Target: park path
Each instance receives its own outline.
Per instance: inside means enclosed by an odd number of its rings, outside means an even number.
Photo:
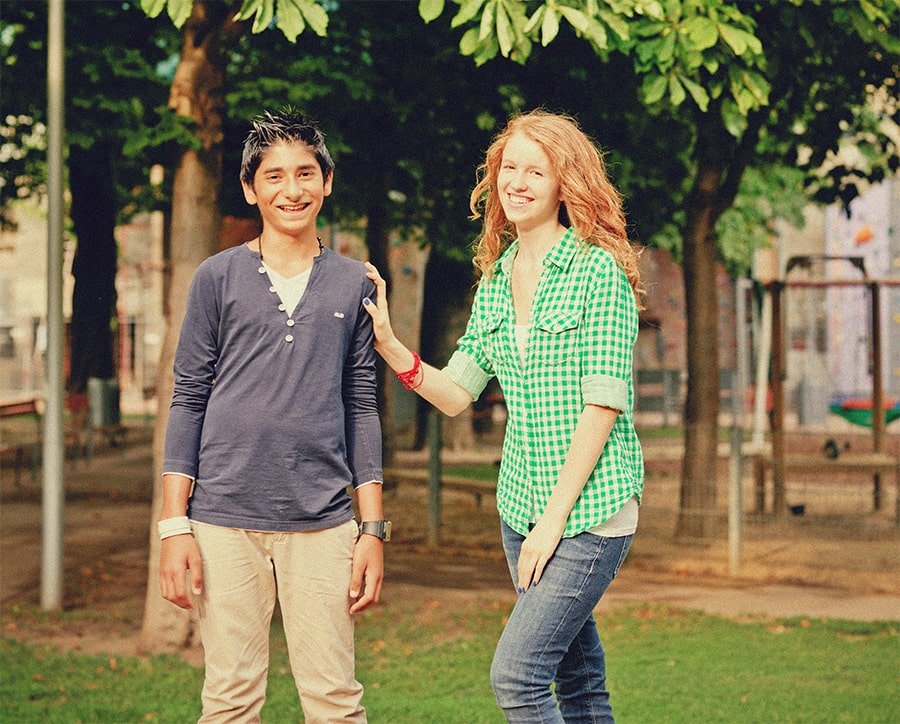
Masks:
[[[65,563],[67,588],[77,587],[76,606],[91,589],[92,606],[103,600],[114,603],[130,596],[143,602],[148,540],[149,502],[152,489],[150,445],[146,435],[133,437],[124,450],[103,449],[90,463],[67,461],[67,499],[65,517]],[[657,558],[653,571],[627,565],[604,599],[600,610],[617,605],[663,604],[725,616],[820,617],[860,620],[900,620],[900,596],[890,593],[855,592],[844,587],[821,585],[800,585],[689,575],[677,570],[666,571]],[[393,596],[421,595],[428,589],[436,596],[487,593],[512,596],[506,569],[500,558],[474,559],[447,550],[389,545],[386,557],[386,601]],[[8,470],[3,472],[2,504],[0,508],[0,603],[3,607],[38,600],[41,558],[41,512],[38,487],[26,482],[23,490],[12,489]]]

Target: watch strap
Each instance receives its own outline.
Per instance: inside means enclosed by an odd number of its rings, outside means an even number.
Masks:
[[[365,534],[372,535],[386,542],[390,540],[391,534],[391,521],[383,520],[365,521],[360,524],[359,529],[360,534]]]

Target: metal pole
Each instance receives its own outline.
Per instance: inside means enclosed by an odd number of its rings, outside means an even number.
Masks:
[[[881,454],[884,449],[885,414],[883,371],[883,354],[880,288],[876,281],[869,284],[871,297],[872,337],[872,421],[873,451]],[[876,511],[881,509],[882,500],[881,487],[881,476],[878,472],[873,477],[873,507]]]
[[[755,451],[761,453],[765,448],[765,436],[769,381],[769,375],[771,352],[772,298],[770,293],[764,287],[757,339],[758,348],[754,405],[752,445]]]
[[[428,412],[427,423],[427,435],[429,451],[428,506],[429,511],[428,522],[428,540],[430,544],[437,545],[440,540],[441,514],[441,483],[442,471],[441,460],[442,434],[442,422],[441,415],[437,410],[433,409]]]
[[[63,327],[62,296],[64,160],[63,155],[65,126],[64,111],[64,0],[48,0],[47,84],[48,150],[48,251],[47,352],[44,425],[43,434],[43,504],[41,605],[44,610],[61,609],[63,598],[63,512],[64,508],[63,361]]]
[[[729,561],[731,574],[736,574],[740,568],[742,543],[743,501],[742,489],[743,463],[742,450],[744,427],[744,397],[748,375],[748,355],[746,294],[751,285],[748,279],[736,279],[735,286],[736,339],[737,337],[735,372],[732,378],[732,424],[729,469],[729,494],[728,517]]]
[[[776,517],[784,517],[787,513],[784,466],[785,446],[784,394],[785,358],[783,303],[783,293],[785,286],[783,282],[776,281],[769,285],[772,301],[772,335],[771,356],[772,412],[772,449],[773,511]]]

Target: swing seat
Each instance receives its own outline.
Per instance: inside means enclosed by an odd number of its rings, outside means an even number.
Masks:
[[[851,397],[832,402],[829,407],[831,412],[840,416],[852,423],[864,427],[871,428],[873,423],[872,399],[863,397]],[[886,397],[884,404],[885,425],[889,424],[900,417],[900,401]]]

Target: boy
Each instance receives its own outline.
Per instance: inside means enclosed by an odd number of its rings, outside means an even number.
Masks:
[[[270,623],[276,598],[280,604],[293,674],[307,722],[366,721],[361,685],[355,680],[352,615],[378,601],[383,577],[383,541],[389,538],[389,523],[382,519],[381,433],[375,399],[375,369],[372,323],[361,302],[375,291],[363,265],[324,248],[316,235],[316,218],[332,187],[334,166],[320,130],[293,110],[256,117],[243,148],[241,181],[246,201],[259,209],[263,230],[255,240],[212,256],[200,265],[193,280],[175,360],[175,385],[166,438],[160,569],[162,596],[182,608],[193,609],[186,578],[197,601],[206,668],[201,721],[257,721],[265,698]],[[357,528],[346,488],[352,484],[356,490],[362,524]]]

